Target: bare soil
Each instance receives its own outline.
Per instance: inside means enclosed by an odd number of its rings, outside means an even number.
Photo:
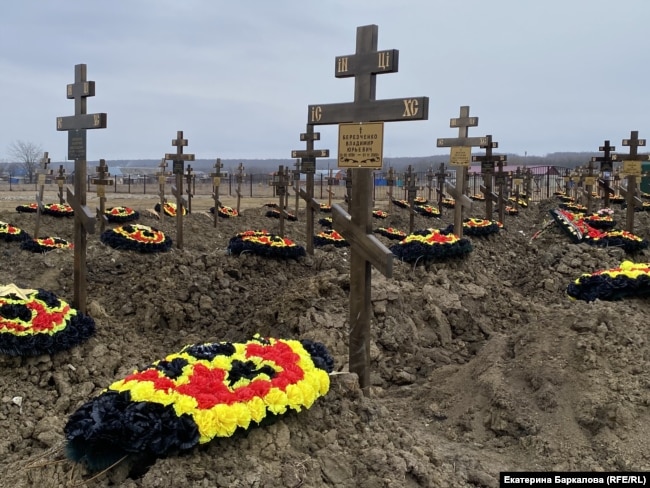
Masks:
[[[565,287],[581,274],[618,265],[627,256],[618,248],[598,248],[573,244],[555,225],[532,241],[557,202],[542,201],[507,219],[499,235],[472,239],[473,251],[463,258],[414,266],[396,261],[392,280],[372,271],[372,387],[369,395],[361,394],[354,375],[347,373],[348,352],[349,248],[323,248],[299,260],[280,261],[251,255],[227,255],[229,237],[248,228],[278,232],[278,220],[266,217],[265,201],[244,199],[240,217],[220,220],[216,229],[207,211],[214,203],[206,198],[193,201],[193,212],[184,219],[184,249],[150,255],[115,250],[102,244],[96,235],[88,236],[88,308],[97,325],[96,336],[67,352],[28,358],[0,356],[0,487],[280,487],[498,487],[499,471],[584,470],[650,470],[650,360],[648,299],[630,298],[616,302],[585,302],[569,300]],[[210,341],[245,341],[257,333],[271,337],[312,339],[324,343],[335,357],[335,371],[330,392],[309,410],[285,416],[270,426],[249,430],[246,435],[216,440],[182,455],[171,456],[141,468],[126,461],[95,479],[63,457],[63,425],[76,409],[119,378],[191,343]],[[32,255],[13,243],[0,243],[0,283],[47,289],[65,300],[72,301],[73,252],[67,250]],[[107,205],[128,205],[141,212],[140,223],[156,227],[175,238],[175,221],[168,218],[161,222],[146,211],[156,204],[155,196],[109,198]],[[36,216],[15,212],[15,206],[33,201],[33,193],[0,195],[0,219],[33,233]],[[41,233],[73,240],[73,219],[43,216]],[[286,236],[305,245],[304,204],[296,222],[286,222]],[[394,207],[389,219],[373,223],[408,230],[408,212]],[[454,221],[448,210],[439,220],[416,216],[416,228],[443,227]],[[650,239],[648,215],[637,214],[636,234]],[[469,215],[484,217],[484,205],[476,203]],[[649,262],[647,250],[631,258],[637,262]],[[615,216],[622,226],[625,213],[617,207]],[[98,198],[89,196],[88,203],[95,206]],[[44,200],[57,201],[53,193]]]

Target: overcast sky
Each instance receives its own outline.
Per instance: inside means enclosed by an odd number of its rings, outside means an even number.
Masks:
[[[425,156],[448,153],[448,149],[436,149],[436,138],[457,136],[457,130],[449,128],[449,119],[458,116],[460,105],[470,105],[470,115],[479,117],[479,127],[469,129],[469,136],[492,134],[502,152],[537,155],[561,151],[596,151],[606,138],[621,150],[621,140],[637,129],[641,138],[650,136],[650,0],[326,0],[176,0],[50,1],[23,0],[4,3],[0,20],[0,160],[9,160],[9,144],[17,139],[38,144],[57,162],[67,158],[67,133],[56,131],[56,117],[74,114],[74,101],[66,99],[66,85],[74,81],[74,65],[87,64],[88,79],[96,82],[96,96],[88,99],[88,113],[107,112],[108,128],[88,131],[88,159],[157,159],[174,150],[170,143],[180,129],[190,142],[185,151],[201,159],[290,158],[291,150],[305,148],[298,135],[306,129],[308,104],[353,101],[353,80],[334,77],[334,57],[354,53],[357,26],[379,25],[379,49],[399,49],[399,72],[377,76],[376,99],[429,96],[429,120],[385,123],[384,157]],[[337,127],[317,126],[322,140],[314,145],[336,152]]]

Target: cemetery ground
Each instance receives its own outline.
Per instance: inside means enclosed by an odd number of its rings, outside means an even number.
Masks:
[[[413,265],[395,261],[392,280],[372,270],[372,388],[363,396],[353,375],[347,374],[349,248],[317,247],[313,256],[286,261],[225,253],[229,238],[246,229],[263,229],[277,233],[279,220],[266,217],[266,200],[243,199],[240,217],[219,220],[216,230],[208,210],[213,200],[194,198],[191,214],[184,218],[184,249],[149,255],[115,250],[100,243],[97,233],[88,237],[88,311],[97,324],[96,336],[67,352],[29,358],[0,356],[0,486],[12,488],[82,486],[159,487],[497,487],[499,471],[650,471],[650,374],[649,317],[647,297],[611,302],[570,301],[565,292],[568,284],[584,273],[614,267],[627,257],[621,249],[575,245],[554,225],[532,241],[558,202],[545,200],[508,217],[500,234],[470,238],[474,250],[463,258]],[[269,426],[255,428],[146,465],[127,460],[93,480],[82,468],[62,459],[63,426],[74,411],[113,382],[189,344],[212,341],[244,342],[256,333],[277,338],[306,338],[324,343],[336,360],[329,393],[307,410],[282,416]],[[0,283],[47,289],[66,301],[72,301],[73,252],[60,250],[38,255],[22,251],[16,243],[1,243]],[[141,212],[139,223],[157,227],[174,239],[176,221],[169,217],[160,222],[146,212],[158,201],[153,195],[121,199],[108,195],[107,206],[127,205]],[[0,195],[0,219],[33,233],[36,215],[16,213],[16,205],[33,201],[34,193]],[[73,219],[42,216],[40,233],[72,240]],[[373,220],[373,225],[408,230],[408,211],[394,207],[387,220]],[[297,221],[285,221],[286,236],[305,245],[304,201]],[[415,228],[444,227],[453,222],[453,212],[444,208],[441,220],[415,215]],[[635,234],[650,239],[650,216],[637,213]],[[476,202],[466,216],[484,217],[484,204]],[[625,212],[615,205],[617,228],[623,228]],[[631,259],[648,263],[650,254],[646,249]],[[55,194],[46,194],[44,202],[58,201]],[[95,208],[97,197],[89,195],[88,206]],[[223,203],[234,207],[233,199],[223,198]]]

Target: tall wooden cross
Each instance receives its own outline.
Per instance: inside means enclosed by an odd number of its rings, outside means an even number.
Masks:
[[[442,215],[442,203],[444,196],[445,181],[450,175],[445,171],[445,167],[444,163],[440,163],[439,170],[435,174],[437,182],[437,204],[438,210]]]
[[[86,260],[87,233],[95,233],[95,217],[86,205],[86,186],[87,178],[86,129],[92,129],[107,128],[107,113],[87,114],[87,97],[95,96],[95,81],[87,81],[87,68],[85,64],[77,64],[75,68],[75,83],[67,85],[66,97],[75,101],[75,115],[71,116],[57,117],[57,131],[68,131],[68,160],[75,160],[74,191],[67,190],[67,200],[74,210],[74,235],[73,306],[82,312],[86,312],[87,291],[86,282],[87,273]]]
[[[240,209],[240,203],[242,195],[241,192],[241,186],[246,175],[244,169],[243,163],[239,162],[238,171],[236,175],[235,174],[237,186],[236,190],[237,196],[236,210],[239,215]]]
[[[288,170],[282,165],[280,165],[278,171],[273,174],[273,178],[271,184],[274,188],[276,196],[279,198],[279,204],[278,208],[279,212],[279,236],[284,238],[285,223],[285,219],[287,216],[285,200],[289,183]]]
[[[329,171],[327,183],[328,187],[327,186],[328,200],[328,205],[331,209],[332,201],[332,196],[333,196],[335,192],[333,188],[335,184],[335,179],[333,176],[333,170],[329,168]]]
[[[291,172],[293,183],[292,188],[294,192],[295,198],[295,217],[298,218],[299,209],[300,191],[301,178],[300,167],[300,160],[296,159],[294,166],[296,167]]]
[[[498,196],[497,200],[498,214],[499,222],[505,223],[505,202],[506,174],[503,170],[504,161],[497,161],[497,171],[495,175],[495,184],[498,190]],[[489,220],[492,217],[488,217]]]
[[[441,138],[437,139],[437,147],[451,147],[451,155],[450,164],[459,167],[456,171],[456,185],[452,186],[448,184],[446,187],[447,192],[451,194],[455,201],[454,214],[454,232],[458,237],[462,237],[463,233],[463,211],[464,207],[471,207],[472,201],[466,196],[467,180],[467,173],[471,158],[471,147],[480,146],[487,143],[484,137],[468,137],[468,128],[478,126],[478,117],[469,117],[469,106],[460,106],[460,117],[450,119],[450,127],[458,127],[458,137],[449,139]]]
[[[108,168],[104,159],[100,159],[99,165],[96,169],[97,177],[90,180],[92,184],[96,185],[96,191],[99,198],[99,208],[97,209],[97,217],[100,222],[100,232],[103,233],[108,219],[105,213],[105,204],[106,200],[105,191],[105,186],[113,184],[113,180],[110,179],[110,173],[108,172]]]
[[[167,178],[170,173],[166,171],[168,165],[165,158],[162,158],[160,164],[157,166],[161,169],[157,172],[159,186],[160,208],[161,210],[159,214],[159,217],[162,223],[164,217],[164,206],[166,202],[165,193],[165,186]]]
[[[517,166],[514,177],[512,181],[514,189],[514,199],[515,209],[518,210],[522,186],[523,184],[523,176],[521,168]]]
[[[610,186],[611,174],[613,171],[613,164],[612,151],[615,151],[615,146],[611,146],[609,140],[605,140],[604,145],[599,147],[599,151],[603,152],[603,156],[592,157],[590,161],[593,162],[600,162],[600,171],[602,174],[602,178],[598,180],[598,185],[604,192],[604,206],[605,208],[609,207],[609,197],[615,193]]]
[[[184,161],[194,161],[195,154],[183,154],[183,147],[188,146],[188,140],[183,138],[183,131],[177,131],[177,135],[176,139],[172,140],[172,146],[176,146],[176,153],[165,153],[165,159],[173,162],[172,172],[175,176],[175,186],[172,186],[172,192],[176,197],[176,220],[177,226],[176,245],[178,249],[183,249],[183,209],[184,205],[183,198],[183,183]],[[164,208],[161,206],[161,212],[164,212]]]
[[[62,206],[65,202],[63,189],[66,179],[65,172],[65,168],[61,164],[57,175],[55,179],[57,183],[58,188],[58,192],[59,202]]]
[[[213,224],[216,229],[217,226],[219,209],[221,208],[221,203],[219,197],[219,191],[221,176],[221,169],[223,165],[220,158],[217,158],[214,166],[215,172],[211,174],[213,186],[214,210],[213,220]]]
[[[409,206],[409,233],[412,234],[414,230],[415,200],[417,193],[417,185],[416,176],[412,169],[412,165],[408,165],[407,171],[404,175],[404,185],[407,195],[406,195]]]
[[[427,199],[430,203],[432,201],[433,189],[434,189],[433,184],[433,180],[435,176],[435,174],[433,170],[433,167],[429,167],[429,168],[426,173],[427,185],[426,184],[427,190]]]
[[[479,187],[485,198],[486,204],[486,220],[492,220],[493,216],[493,203],[498,201],[498,197],[493,191],[493,186],[494,168],[495,162],[501,162],[501,166],[507,159],[507,155],[494,155],[492,151],[494,148],[498,148],[498,142],[492,140],[492,135],[490,134],[485,136],[486,143],[480,147],[485,149],[485,155],[481,156],[472,156],[472,162],[481,162],[481,173],[483,177],[483,184]]]
[[[322,157],[329,157],[329,149],[314,149],[314,141],[320,140],[320,132],[314,132],[314,124],[307,124],[306,128],[306,132],[300,134],[300,140],[306,143],[306,150],[292,150],[291,157],[300,159],[300,172],[306,174],[306,190],[299,189],[300,197],[306,201],[306,252],[312,256],[314,252],[313,242],[314,228],[314,212],[320,210],[320,204],[314,197],[314,176],[316,168],[316,159]],[[331,194],[329,198],[331,206]]]
[[[636,205],[642,205],[642,201],[638,198],[637,177],[641,178],[642,172],[641,160],[648,160],[648,156],[638,155],[638,146],[646,146],[646,139],[638,139],[638,131],[631,131],[630,139],[622,139],[622,146],[629,146],[629,155],[618,155],[617,158],[623,161],[623,173],[625,174],[626,184],[624,188],[621,184],[620,193],[625,197],[626,203],[626,225],[625,229],[629,232],[633,232],[634,224],[634,215]]]
[[[37,208],[37,212],[35,230],[33,238],[38,240],[41,216],[44,208],[43,199],[44,188],[46,176],[53,171],[46,169],[50,163],[49,153],[45,151],[43,157],[40,161],[40,168],[36,171],[37,177],[38,191],[36,195]]]
[[[586,173],[584,176],[584,183],[586,188],[587,198],[587,204],[586,202],[587,210],[587,214],[591,213],[592,206],[593,194],[595,186],[596,180],[594,173],[594,166],[592,161],[590,160],[587,167]]]
[[[393,188],[395,185],[395,171],[391,165],[388,170],[386,181],[388,188],[387,194],[389,201],[388,208],[388,212],[391,213],[393,208]]]
[[[371,269],[374,265],[383,275],[392,277],[393,254],[372,234],[372,171],[367,168],[356,168],[351,170],[354,191],[349,205],[350,215],[337,204],[332,205],[333,226],[351,243],[350,293],[349,309],[350,317],[349,354],[349,369],[358,375],[361,388],[367,392],[370,385],[370,319],[372,315],[371,294]],[[335,60],[335,77],[355,77],[354,102],[308,106],[308,119],[310,123],[317,125],[363,122],[426,120],[428,116],[428,97],[375,100],[376,74],[398,72],[398,50],[377,51],[378,25],[368,25],[357,28],[355,54],[339,56]]]
[[[189,164],[185,173],[186,185],[187,183],[186,191],[187,197],[186,197],[188,208],[187,207],[188,213],[191,213],[191,206],[193,194],[193,189],[192,185],[195,176],[193,168]]]

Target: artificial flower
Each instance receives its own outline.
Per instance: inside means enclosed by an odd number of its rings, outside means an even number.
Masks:
[[[584,274],[578,278],[567,287],[567,294],[572,298],[587,301],[593,301],[597,299],[606,300],[615,300],[630,296],[645,296],[650,294],[650,263],[634,263],[630,261],[623,261],[619,267]]]
[[[245,430],[277,415],[310,407],[317,398],[325,395],[329,389],[329,374],[333,369],[333,361],[324,345],[311,341],[264,338],[257,335],[246,343],[209,343],[190,345],[113,383],[97,397],[83,405],[69,418],[64,430],[67,442],[66,453],[73,461],[82,462],[92,470],[102,469],[124,455],[141,453],[156,456],[168,455],[177,450],[187,450],[218,437],[230,437],[238,430]]]
[[[107,230],[102,233],[100,239],[103,243],[120,250],[133,250],[144,253],[162,252],[167,251],[172,248],[172,239],[159,230],[149,226],[138,224],[126,224],[126,225]]]
[[[11,293],[12,285],[0,288],[5,289],[4,295],[0,295],[0,353],[15,356],[33,356],[45,354],[53,354],[70,348],[84,341],[95,333],[95,325],[93,320],[75,309],[52,293],[42,289],[32,290],[21,290],[13,286],[17,293]]]

